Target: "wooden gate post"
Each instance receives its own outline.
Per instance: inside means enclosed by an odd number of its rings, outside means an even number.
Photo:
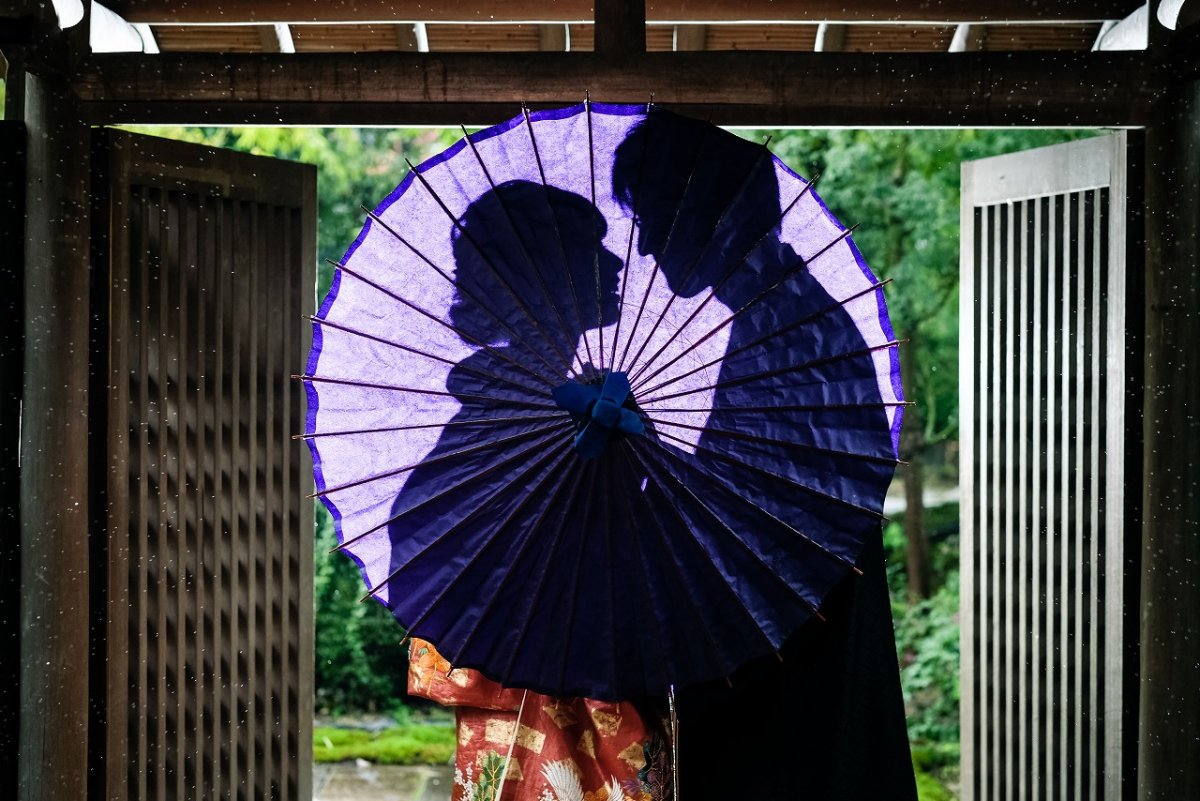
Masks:
[[[89,231],[88,202],[89,151],[87,133],[65,81],[24,74],[24,119],[28,132],[25,245],[25,340],[20,482],[21,526],[21,622],[19,798],[23,801],[81,800],[86,797],[88,752],[89,611],[88,468]]]
[[[1192,79],[1174,87],[1161,106],[1162,118],[1147,130],[1146,172],[1147,184],[1146,238],[1147,244],[1144,433],[1144,515],[1141,596],[1140,712],[1137,798],[1141,801],[1200,798],[1200,763],[1196,759],[1200,714],[1200,558],[1200,172],[1200,80]]]

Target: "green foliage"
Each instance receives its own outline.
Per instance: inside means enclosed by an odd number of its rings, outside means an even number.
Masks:
[[[898,652],[911,738],[916,742],[927,741],[939,743],[957,742],[959,734],[959,638],[958,615],[959,598],[957,572],[931,597],[911,606],[894,609]]]
[[[446,764],[453,760],[456,747],[456,735],[453,726],[417,724],[388,729],[375,735],[367,730],[324,727],[316,728],[313,734],[314,758],[316,762],[337,762],[361,759],[377,764],[402,765]]]
[[[890,314],[898,337],[911,339],[901,358],[915,359],[914,386],[906,387],[907,396],[920,404],[922,445],[954,437],[957,431],[958,245],[960,164],[964,161],[1090,136],[1094,131],[983,130],[802,130],[773,132],[772,150],[791,167],[808,176],[821,175],[819,191],[833,213],[846,225],[861,224],[853,239],[877,276],[896,280],[887,291]],[[765,132],[746,132],[756,140]]]
[[[396,709],[405,696],[407,673],[407,647],[399,644],[405,632],[382,605],[372,600],[358,601],[366,592],[358,567],[346,556],[328,553],[337,543],[330,515],[323,507],[318,507],[315,565],[316,623],[316,708],[327,713],[366,709]]]

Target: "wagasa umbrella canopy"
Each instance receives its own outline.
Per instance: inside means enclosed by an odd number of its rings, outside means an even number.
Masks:
[[[314,320],[314,342],[304,377],[309,401],[306,436],[314,459],[317,494],[333,514],[342,550],[359,564],[369,595],[387,606],[408,631],[432,642],[456,666],[475,668],[507,686],[606,699],[668,694],[669,689],[726,675],[747,661],[769,653],[816,615],[831,588],[856,569],[863,543],[881,535],[881,503],[894,471],[902,407],[896,345],[880,283],[813,187],[759,144],[657,107],[587,104],[529,113],[473,134],[414,169],[373,212],[337,267],[332,287]]]

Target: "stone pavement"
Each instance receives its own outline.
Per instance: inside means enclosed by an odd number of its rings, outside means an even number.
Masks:
[[[448,801],[453,783],[453,766],[403,766],[375,765],[361,760],[353,763],[317,764],[313,765],[313,801]]]

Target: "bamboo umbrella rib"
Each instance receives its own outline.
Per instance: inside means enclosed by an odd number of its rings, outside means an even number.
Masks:
[[[557,320],[565,342],[570,342],[573,338],[557,304],[552,299],[545,281],[545,277],[530,253],[525,238],[516,225],[508,205],[504,199],[503,194],[496,192],[497,186],[477,147],[464,126],[460,126],[464,135],[464,139],[467,143],[489,185],[493,191],[510,229],[516,237],[531,273],[536,277],[539,288],[548,305],[552,310]],[[576,320],[579,330],[585,330],[581,320]]]
[[[721,389],[753,382],[757,380],[798,373],[808,369],[849,359],[878,351],[896,348],[901,344],[901,340],[892,340],[879,345],[824,357],[783,367],[740,376],[665,395],[638,400],[640,405],[648,405],[711,390]]]
[[[545,441],[537,441],[523,449],[519,450],[499,461],[489,463],[486,469],[470,475],[453,485],[449,486],[394,515],[369,529],[344,540],[329,552],[343,550],[366,537],[396,522],[429,504],[461,491],[466,487],[508,465],[513,462],[519,462],[532,453],[546,446]]]
[[[544,562],[534,590],[514,641],[514,645],[501,677],[501,685],[508,686],[519,654],[526,638],[532,618],[532,610],[537,609],[558,550],[561,545],[568,517],[564,512],[560,517],[551,540],[550,552]],[[570,491],[565,503],[559,508],[564,509],[572,508],[579,494],[583,481],[584,465],[577,463],[569,469],[562,471],[560,481],[556,484],[546,507],[556,506],[555,501],[559,495],[568,485],[568,479],[573,479],[570,484]]]
[[[752,471],[766,478],[779,480],[788,484],[793,488],[810,495],[815,495],[825,500],[833,502],[846,508],[882,521],[888,520],[882,513],[860,506],[849,501],[813,488],[786,477],[749,464],[725,452],[701,445],[694,445],[688,441],[664,431],[657,431],[660,436],[687,447],[694,447],[701,452],[711,454],[726,462]],[[834,451],[832,455],[855,456],[852,454]],[[660,421],[655,421],[661,425],[679,425]],[[717,433],[730,433],[717,431]]]
[[[294,379],[312,383],[325,383],[388,391],[449,397],[462,400],[475,400],[497,405],[522,407],[523,408],[552,410],[557,409],[556,405],[537,403],[532,401],[441,390],[357,381],[346,379],[313,375],[292,375]]]
[[[861,574],[859,568],[849,559],[832,551],[806,534],[740,495],[736,489],[721,481],[721,485],[727,489],[731,495],[792,532],[802,540],[826,556]],[[767,477],[780,480],[790,484],[801,490],[812,490],[784,477],[747,465],[730,457],[729,461],[737,465],[751,469]],[[655,445],[658,451],[668,456],[688,469],[696,469],[660,442],[648,440]],[[667,434],[662,435],[686,445],[682,440]],[[720,451],[705,450],[719,457],[724,456]]]
[[[329,263],[344,273],[362,282],[451,331],[464,340],[513,365],[527,374],[551,387],[556,386],[557,379],[550,379],[534,371],[529,367],[485,342],[476,338],[449,322],[426,310],[377,283],[365,277],[341,263],[330,261]]]
[[[619,301],[619,309],[623,311],[626,307],[626,299],[629,268],[632,256],[633,243],[637,227],[637,212],[642,193],[635,191],[629,217],[630,223],[626,251],[621,269],[621,283]],[[624,314],[618,316],[612,340],[612,358],[611,363],[616,367],[618,346]],[[649,135],[642,138],[642,146],[639,153],[638,174],[642,174],[644,167]]]
[[[765,631],[744,600],[728,580],[706,548],[694,535],[688,538],[704,556],[702,563],[711,568],[718,584],[727,590],[736,602],[735,607],[741,611],[749,624],[748,629],[758,634],[773,651],[777,646]],[[668,490],[665,483],[659,478],[657,470],[652,466],[640,449],[634,447],[629,450],[648,473],[654,476],[656,488],[667,498],[674,500],[676,496]],[[692,528],[675,503],[669,503],[664,506],[677,520],[682,531],[692,533]],[[651,508],[652,513],[657,520],[661,521],[658,515],[659,510]],[[654,528],[661,537],[664,529],[661,525]]]
[[[713,232],[696,253],[680,280],[681,284],[691,277],[712,240],[712,238],[730,211],[742,197],[751,183],[753,177],[766,155],[771,152],[764,146],[761,153],[736,190],[725,204],[714,226]],[[679,296],[675,293],[671,293],[650,330],[643,339],[642,344],[629,364],[636,364],[676,300]],[[740,265],[758,246],[766,235],[765,232],[738,263]],[[663,256],[668,251],[664,245]]]
[[[827,314],[842,308],[848,303],[880,289],[894,280],[890,278],[873,284],[867,288],[829,305],[809,315],[781,328],[772,330],[750,342],[732,349],[720,356],[686,372],[673,377],[644,391],[653,392],[703,370],[721,363],[729,361],[738,354],[767,343],[780,340],[782,336],[811,323]],[[698,340],[648,375],[641,377],[639,383],[632,388],[635,393],[643,391],[642,387],[676,363],[740,316],[749,307],[743,306]]]
[[[526,125],[546,203],[555,232],[563,272],[567,280],[572,297],[576,319],[583,330],[583,314],[573,274],[566,256],[566,248],[560,228],[550,200],[550,188],[547,181],[543,163],[528,108],[523,105],[522,112]],[[583,340],[589,362],[593,363],[597,361],[591,352],[589,339],[584,335]]]
[[[712,520],[718,525],[719,529],[725,532],[732,541],[737,543],[743,551],[757,562],[776,582],[779,586],[785,589],[804,605],[814,616],[821,617],[817,606],[781,576],[763,557],[756,549],[751,546],[735,531],[701,498],[681,479],[668,469],[666,474],[680,489],[689,498]],[[730,493],[744,504],[776,520],[773,516],[735,493]],[[787,526],[793,531],[793,527]]]
[[[519,389],[539,395],[544,395],[544,388],[538,387],[531,387],[516,381],[510,377],[477,368],[465,363],[461,363],[449,358],[435,355],[422,350],[346,326],[331,322],[325,319],[307,314],[306,319],[325,328],[329,328],[400,350],[435,361],[453,366],[481,377],[500,381]]]
[[[570,649],[574,624],[575,613],[578,603],[579,590],[581,585],[580,575],[587,536],[591,533],[591,526],[586,526],[577,538],[578,550],[571,573],[572,578],[567,586],[571,588],[564,638],[561,649],[562,659],[559,671],[558,687],[562,689],[565,685],[567,669],[570,661]],[[595,498],[596,475],[598,471],[596,461],[590,459],[585,469],[588,474],[588,486],[583,499],[582,519],[589,520],[592,504]]]
[[[484,618],[488,615],[504,589],[516,572],[514,568],[527,552],[530,546],[540,539],[533,535],[540,530],[543,522],[551,506],[547,503],[530,524],[526,525],[517,552],[509,562],[509,568],[502,576],[498,585],[482,606],[479,613],[471,627],[464,636],[459,648],[449,661],[457,666]],[[558,450],[558,456],[551,468],[552,473],[569,454],[565,446]],[[517,508],[522,508],[537,494],[536,491],[527,493]],[[562,486],[561,472],[559,472],[560,481],[555,488]],[[538,489],[546,485],[544,480],[539,484]]]
[[[762,235],[745,255],[729,269],[721,279],[713,285],[712,290],[691,313],[687,319],[678,327],[649,360],[640,365],[631,380],[640,380],[643,375],[678,337],[717,296],[718,292],[733,276],[749,257],[783,221],[787,215],[806,194],[803,190],[781,213],[777,222]],[[763,299],[794,276],[809,269],[811,265],[838,243],[848,237],[857,226],[851,226],[821,248],[809,258],[798,257],[798,263],[789,269],[773,284],[760,292],[753,298],[733,313],[732,317],[736,318]],[[692,348],[708,339],[728,323],[724,322],[698,339]],[[812,184],[806,184],[806,191]],[[685,354],[691,349],[684,349]]]
[[[643,542],[640,536],[642,532],[634,520],[631,505],[622,505],[621,509],[624,514],[626,531],[630,539],[631,551],[637,555],[630,560],[638,571],[638,585],[644,595],[644,607],[654,626],[655,634],[654,642],[662,645],[656,652],[662,673],[662,684],[669,684],[671,671],[666,656],[667,649],[673,641],[666,636],[666,628],[659,618],[660,605],[654,601],[649,574],[649,562]],[[681,584],[683,591],[682,595],[686,600],[695,620],[701,620],[693,599],[685,586]],[[628,448],[622,448],[618,451],[629,468],[628,475],[634,475],[637,468],[630,457]],[[719,653],[716,643],[711,633],[704,629],[712,653]],[[640,492],[635,500],[645,505],[645,494]],[[665,560],[675,567],[678,576],[678,566],[673,557]]]
[[[507,294],[513,299],[542,341],[554,351],[563,361],[563,372],[569,372],[574,355],[565,353],[556,341],[544,331],[538,318],[529,307],[524,298],[515,290],[510,282],[497,267],[490,256],[449,208],[418,168],[405,159],[412,172],[459,232],[461,236],[465,237],[502,286]],[[465,289],[458,284],[457,290],[462,293]]]
[[[667,252],[681,216],[684,201],[687,197],[700,163],[700,156],[710,137],[712,129],[706,129],[704,135],[696,149],[684,188],[676,207],[672,221],[663,248],[663,253]],[[630,349],[645,311],[647,301],[660,272],[658,259],[654,259],[652,271],[641,300],[620,361],[620,371],[625,371],[627,364],[632,364],[628,359]]]
[[[460,427],[496,425],[508,423],[533,422],[563,418],[564,412],[539,415],[520,415],[501,417],[485,417],[461,420],[451,420],[446,422],[426,423],[358,429],[354,430],[320,431],[292,435],[292,440],[309,440],[319,438],[363,435],[434,428],[439,429]]]
[[[476,518],[486,504],[494,500],[502,493],[512,488],[514,483],[498,486],[486,500],[462,518],[436,536],[369,590],[359,601],[364,601],[376,595],[380,589],[396,578],[401,572],[429,553],[432,548]],[[524,504],[524,499],[487,537],[482,545],[454,578],[445,585],[427,608],[409,625],[405,625],[405,629],[410,632],[421,623],[444,596],[446,592],[478,558],[504,527]],[[566,451],[565,445],[549,452],[540,460],[533,463],[517,476],[522,478],[534,472],[547,461],[557,455],[560,462]],[[545,483],[544,478],[539,485]]]
[[[504,447],[514,442],[537,436],[546,436],[569,428],[572,424],[568,420],[558,425],[545,427],[448,453],[409,464],[399,468],[313,493],[309,498],[324,497],[334,493],[411,471],[419,467],[439,463],[446,460],[483,451]]]

